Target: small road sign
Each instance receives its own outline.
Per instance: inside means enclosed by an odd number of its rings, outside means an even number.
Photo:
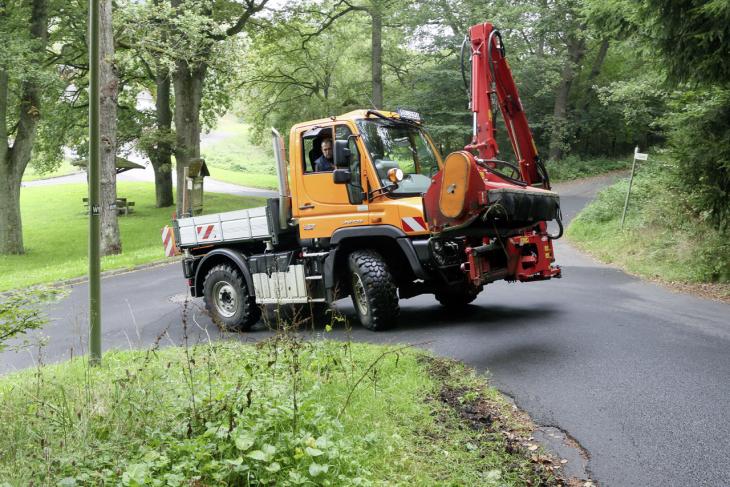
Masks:
[[[639,153],[639,147],[636,145],[635,149],[632,167],[629,184],[622,215],[621,219],[620,228],[623,229],[624,225],[625,218],[628,207],[631,190],[636,166],[636,161],[639,160],[644,161],[648,160],[648,153]]]

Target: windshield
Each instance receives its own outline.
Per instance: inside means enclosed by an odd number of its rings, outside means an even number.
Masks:
[[[369,152],[382,186],[387,186],[392,184],[388,179],[387,174],[390,168],[400,168],[404,174],[404,179],[391,194],[420,194],[425,192],[431,184],[431,178],[439,169],[437,159],[422,130],[412,125],[381,119],[375,120],[359,120],[357,123],[366,147]]]

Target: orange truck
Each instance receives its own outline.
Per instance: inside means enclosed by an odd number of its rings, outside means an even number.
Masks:
[[[485,93],[473,94],[474,138],[469,146],[443,159],[421,122],[420,115],[411,111],[360,110],[328,118],[298,124],[291,128],[288,159],[282,137],[272,130],[280,197],[268,199],[266,207],[176,219],[172,222],[176,245],[183,254],[183,269],[192,297],[202,297],[214,321],[229,329],[246,330],[259,321],[262,305],[330,304],[342,297],[351,296],[360,323],[370,330],[384,330],[396,325],[399,313],[399,300],[430,293],[445,307],[461,307],[473,301],[486,284],[501,279],[525,282],[560,277],[560,268],[554,265],[552,240],[561,236],[548,234],[547,221],[560,221],[559,197],[551,191],[544,166],[540,163],[532,139],[519,132],[519,112],[522,108],[513,83],[504,90],[504,48],[490,23],[472,32],[472,86],[476,76],[486,76]],[[493,126],[483,127],[481,110],[491,110],[486,119],[491,123],[493,96],[512,130],[508,132],[516,150],[515,163],[496,159]],[[321,169],[322,148],[332,148],[332,168]],[[522,146],[529,141],[529,151]]]

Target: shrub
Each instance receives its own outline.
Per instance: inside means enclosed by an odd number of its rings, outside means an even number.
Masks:
[[[0,297],[0,352],[7,348],[8,341],[31,330],[40,328],[47,323],[47,317],[40,309],[41,305],[58,298],[62,294],[60,290],[48,288],[32,288],[23,290],[8,292],[4,297]]]
[[[669,131],[669,144],[672,157],[677,163],[677,181],[683,188],[684,197],[696,215],[701,219],[709,221],[717,230],[723,232],[727,231],[730,214],[730,137],[730,89],[713,88],[702,90],[688,90],[674,100],[672,113],[663,120]]]

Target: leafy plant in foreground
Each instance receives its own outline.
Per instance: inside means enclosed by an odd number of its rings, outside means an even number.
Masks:
[[[34,329],[39,329],[48,322],[47,316],[40,309],[40,305],[56,299],[61,295],[61,291],[57,289],[40,288],[8,292],[4,297],[0,297],[0,352],[6,349],[8,340]]]

